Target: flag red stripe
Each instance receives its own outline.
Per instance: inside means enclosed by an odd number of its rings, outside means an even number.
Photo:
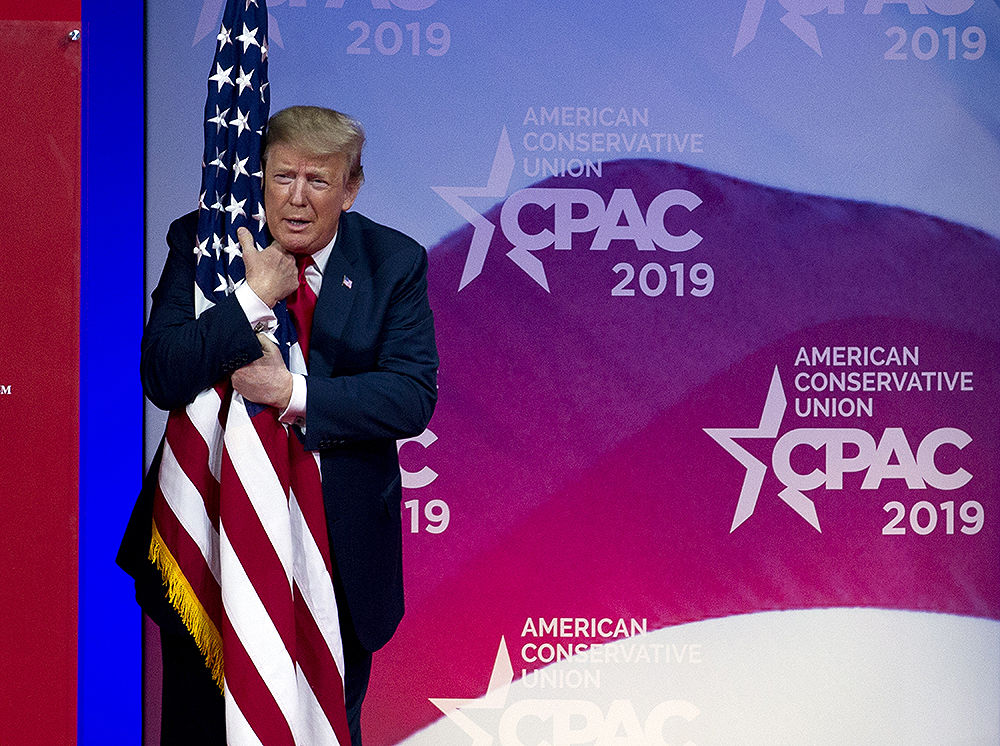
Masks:
[[[328,647],[297,586],[294,587],[298,643],[298,661],[303,672],[335,732],[340,743],[345,745],[350,744],[350,737],[346,714],[343,685],[339,671]]]
[[[224,658],[227,671],[226,686],[252,729],[265,746],[295,746],[294,738],[285,717],[237,636],[227,616],[223,620]],[[233,671],[238,671],[240,675],[232,675]]]
[[[323,557],[327,572],[332,575],[332,568],[325,508],[319,472],[319,467],[312,453],[304,451],[294,434],[289,434],[288,447],[296,499],[300,512]]]
[[[219,619],[221,612],[221,601],[220,588],[211,570],[202,550],[178,521],[157,488],[158,499],[154,504],[154,519],[161,537],[176,561],[182,573],[208,615],[213,620]],[[155,510],[163,505],[164,510]]]
[[[289,440],[294,436],[286,430],[284,426],[278,422],[276,410],[267,409],[250,418],[260,441],[268,455],[272,467],[282,485],[286,486],[290,484],[290,471],[287,454]]]
[[[236,473],[227,451],[223,456],[222,471],[222,521],[227,539],[290,654],[294,652],[294,625],[290,583],[288,576],[245,490]]]
[[[218,482],[209,467],[209,448],[202,436],[184,411],[174,411],[170,416],[166,433],[166,439],[180,468],[202,496],[208,516],[212,519],[213,526],[218,532]]]

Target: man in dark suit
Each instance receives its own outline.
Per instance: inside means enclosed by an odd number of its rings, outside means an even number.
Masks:
[[[427,426],[436,402],[437,355],[426,284],[427,255],[423,248],[407,236],[349,211],[363,181],[360,157],[364,136],[358,124],[338,113],[314,107],[292,107],[276,114],[268,125],[264,155],[264,196],[267,225],[275,242],[258,253],[248,232],[240,229],[247,282],[213,307],[196,316],[194,300],[197,212],[174,221],[167,236],[170,249],[142,341],[142,381],[147,398],[163,410],[183,407],[205,389],[228,377],[245,399],[275,408],[282,422],[299,427],[305,450],[318,451],[346,664],[345,692],[353,746],[360,746],[360,711],[370,672],[371,654],[389,641],[403,614],[400,501],[402,492],[395,440],[418,435]],[[118,562],[135,577],[139,603],[160,626],[164,657],[164,743],[225,743],[222,699],[196,647],[165,598],[163,582],[148,560],[152,503],[160,457],[157,453],[123,541]],[[306,278],[317,296],[308,347],[308,375],[290,374],[275,344],[266,335],[276,303],[298,291],[301,257],[312,257]]]

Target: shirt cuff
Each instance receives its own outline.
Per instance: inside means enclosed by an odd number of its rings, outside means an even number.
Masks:
[[[292,373],[293,387],[291,396],[288,405],[279,417],[279,421],[285,424],[296,425],[301,428],[305,428],[307,383],[304,375]]]
[[[234,294],[255,332],[267,332],[273,334],[277,327],[277,320],[273,310],[265,304],[247,283],[243,282],[235,288]]]

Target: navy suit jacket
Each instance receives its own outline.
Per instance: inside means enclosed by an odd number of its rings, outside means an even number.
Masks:
[[[309,351],[305,448],[320,451],[324,498],[331,545],[344,597],[361,644],[373,652],[389,641],[403,615],[403,591],[400,505],[402,492],[395,440],[419,435],[428,424],[436,401],[437,356],[432,315],[427,298],[427,253],[419,244],[401,233],[352,212],[341,214],[337,238],[326,268],[315,311]],[[185,406],[202,391],[263,354],[260,345],[234,295],[195,318],[193,298],[197,212],[174,221],[168,233],[169,252],[142,339],[141,373],[144,391],[153,404],[167,410]],[[159,463],[159,452],[145,481],[119,553],[118,563],[136,578],[137,598],[153,619],[162,624],[178,623],[165,605],[163,584],[148,558],[153,497]]]

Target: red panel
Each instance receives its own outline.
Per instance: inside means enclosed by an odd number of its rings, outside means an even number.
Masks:
[[[0,193],[5,225],[4,256],[0,279],[0,569],[0,744],[74,744],[76,739],[79,370],[80,162],[81,48],[67,36],[80,22],[1,20],[0,25],[0,67],[6,79],[0,89],[0,160],[3,164]],[[109,365],[114,359],[113,338],[109,336]]]
[[[25,20],[72,20],[81,18],[81,0],[0,0],[0,19]]]

